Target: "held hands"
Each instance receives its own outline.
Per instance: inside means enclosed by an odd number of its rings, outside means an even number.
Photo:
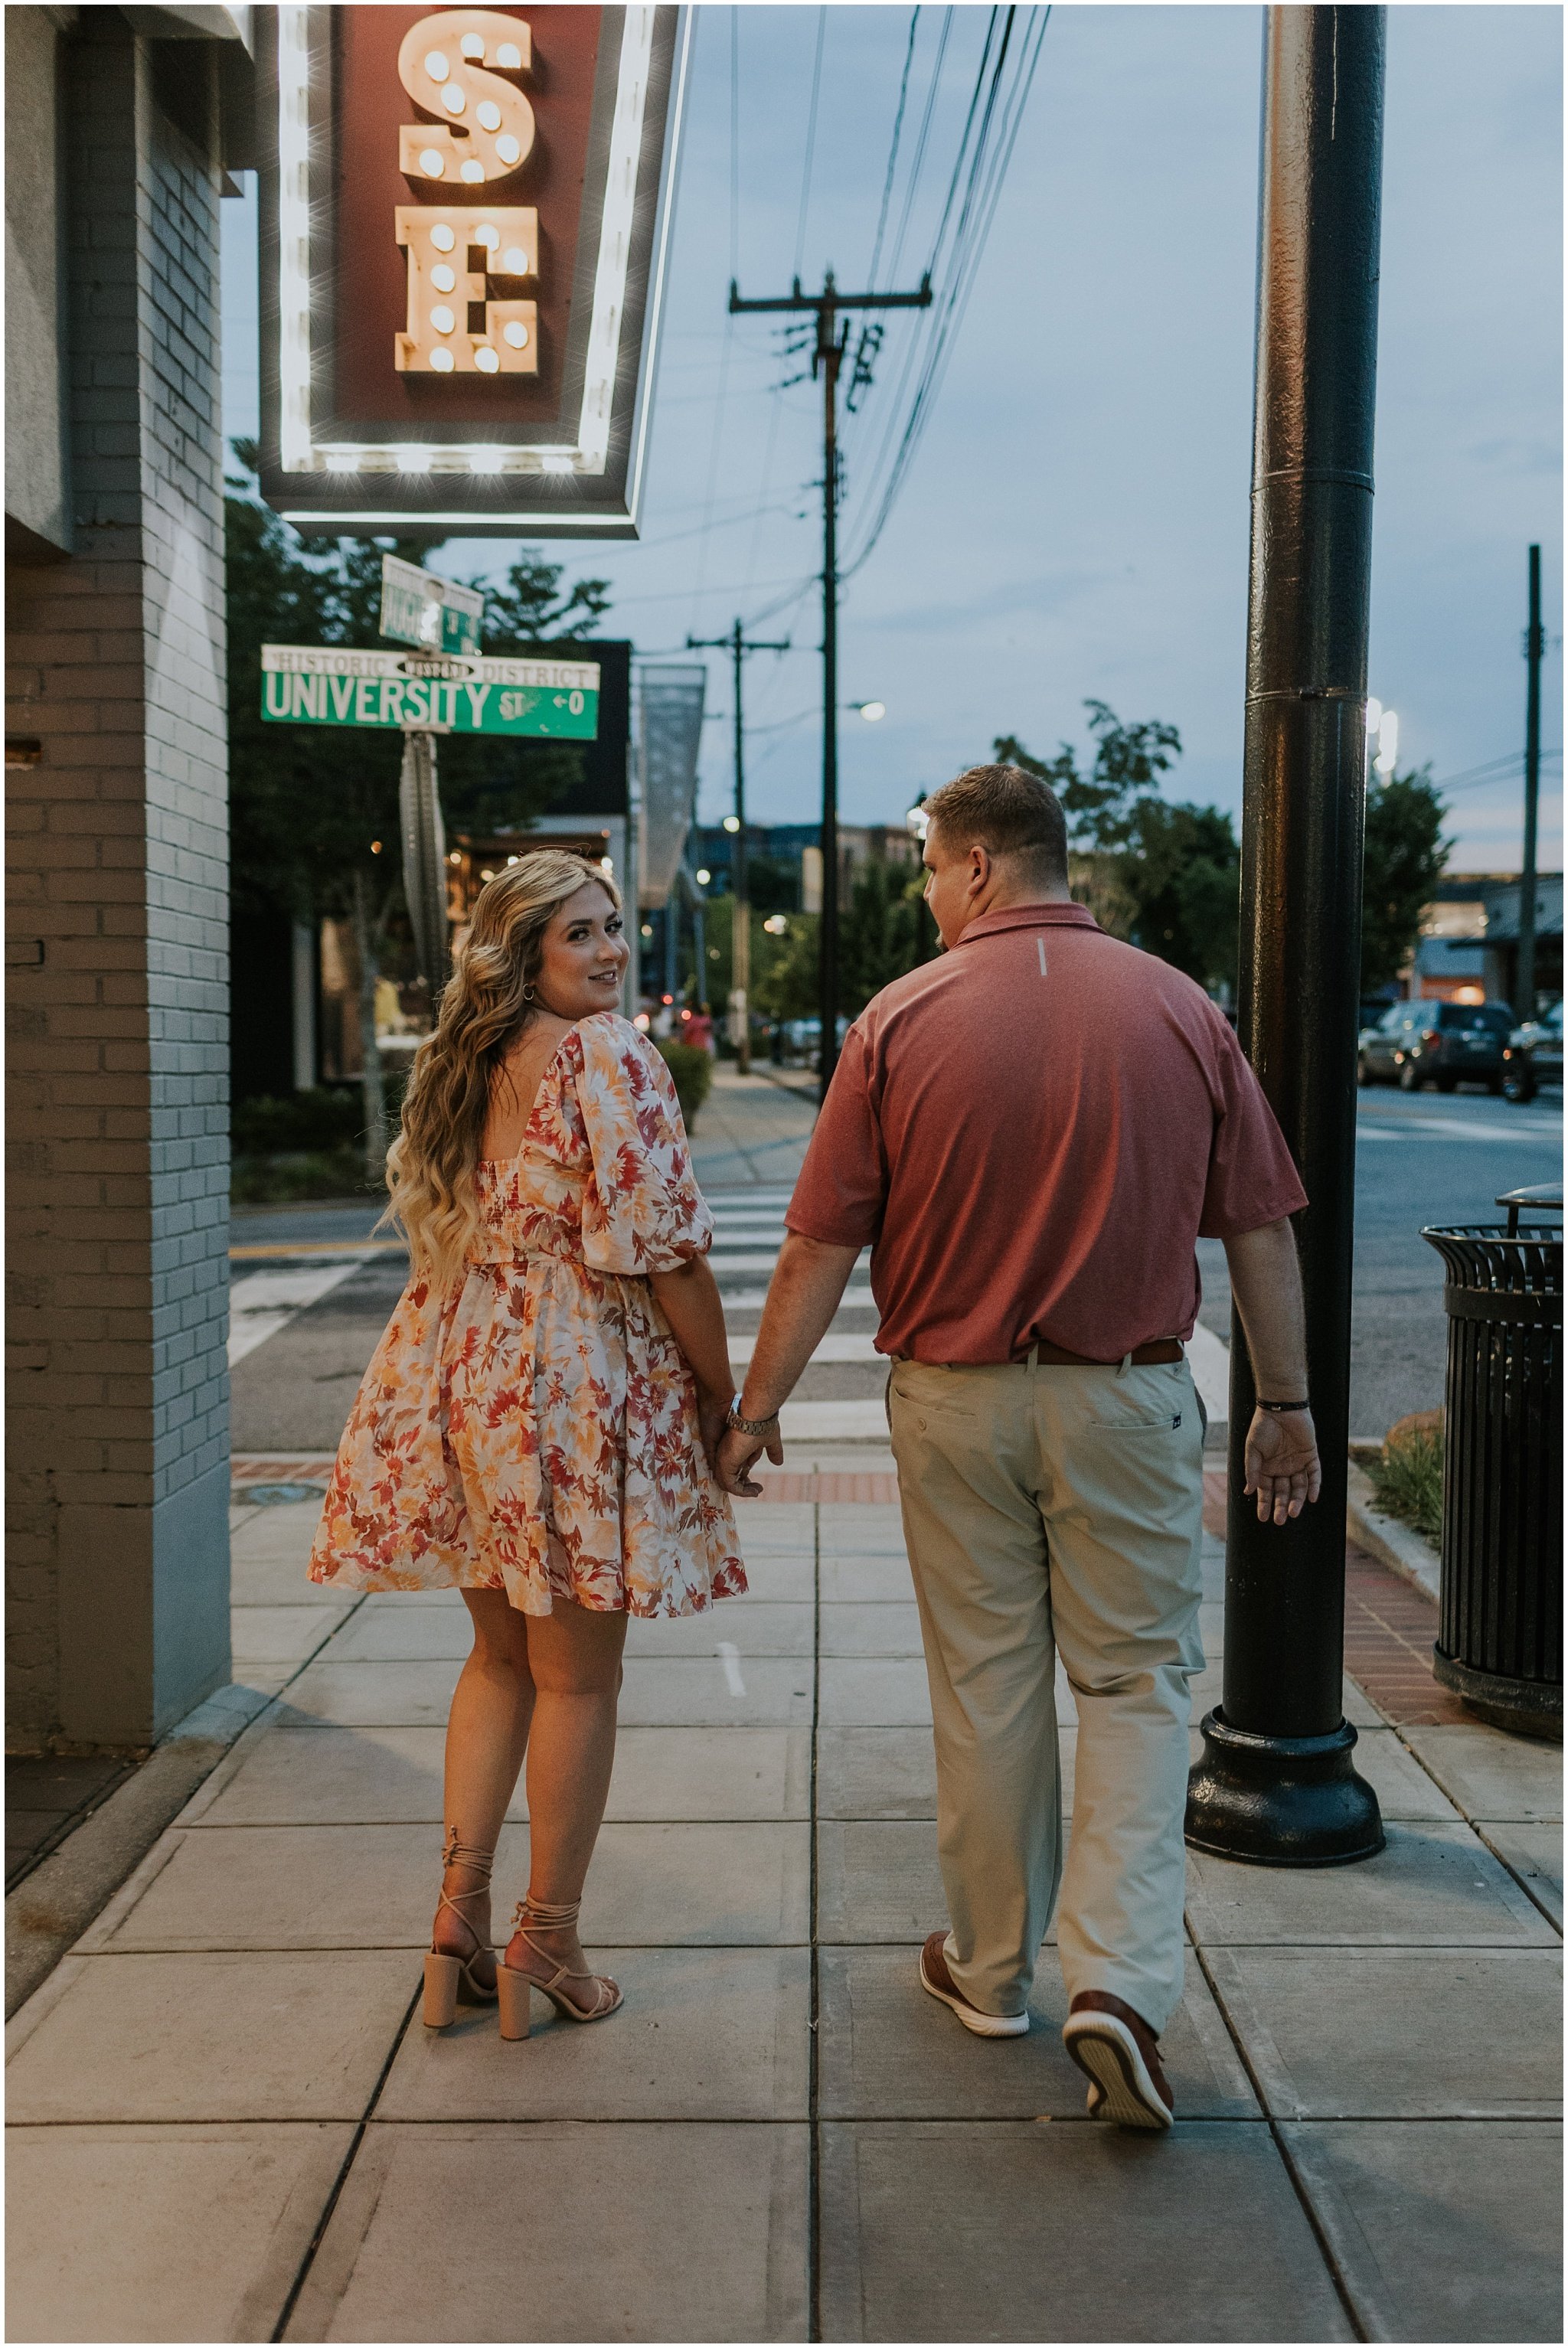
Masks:
[[[773,1465],[782,1465],[784,1453],[780,1432],[776,1422],[770,1434],[765,1438],[734,1430],[724,1433],[713,1460],[715,1474],[725,1490],[734,1496],[760,1497],[765,1488],[748,1475],[753,1464],[764,1452]]]
[[[1318,1499],[1322,1479],[1315,1432],[1310,1412],[1269,1412],[1254,1410],[1245,1445],[1245,1491],[1256,1494],[1258,1520],[1280,1526],[1300,1515],[1305,1503]]]

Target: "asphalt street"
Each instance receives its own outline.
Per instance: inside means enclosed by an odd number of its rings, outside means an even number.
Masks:
[[[1442,1400],[1445,1341],[1440,1260],[1418,1234],[1424,1225],[1497,1221],[1496,1195],[1513,1187],[1561,1178],[1562,1096],[1552,1092],[1523,1108],[1480,1093],[1414,1096],[1379,1087],[1358,1095],[1357,1209],[1352,1375],[1352,1435],[1378,1437],[1398,1416]],[[253,1337],[232,1372],[235,1451],[328,1450],[334,1448],[361,1375],[402,1285],[404,1260],[395,1251],[343,1267],[335,1286],[293,1310],[288,1279],[370,1239],[375,1208],[352,1204],[240,1210],[232,1226],[236,1333],[249,1318]],[[810,1095],[757,1076],[746,1083],[722,1074],[693,1137],[697,1174],[721,1208],[727,1254],[719,1275],[738,1354],[755,1327],[781,1232],[781,1211],[811,1127]],[[799,1393],[801,1402],[872,1401],[882,1393],[883,1368],[867,1355],[875,1322],[862,1264],[835,1325],[835,1344],[810,1367]],[[1222,1248],[1201,1242],[1204,1326],[1229,1340],[1229,1294]]]

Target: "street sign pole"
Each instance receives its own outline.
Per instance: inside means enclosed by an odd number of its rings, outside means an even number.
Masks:
[[[1373,1856],[1384,1843],[1377,1798],[1352,1765],[1355,1731],[1343,1718],[1343,1643],[1356,1101],[1385,25],[1382,6],[1272,6],[1265,24],[1240,958],[1240,1036],[1299,1167],[1309,1203],[1296,1220],[1305,1303],[1308,1378],[1324,1470],[1320,1498],[1285,1527],[1261,1523],[1244,1488],[1243,1448],[1256,1398],[1244,1333],[1233,1319],[1222,1704],[1203,1720],[1204,1751],[1190,1779],[1186,1838],[1197,1849],[1271,1865],[1326,1864]]]
[[[428,731],[411,731],[405,735],[399,797],[404,890],[420,973],[428,984],[433,1003],[449,976],[449,932],[447,910],[446,856],[444,826],[438,795],[436,736]]]

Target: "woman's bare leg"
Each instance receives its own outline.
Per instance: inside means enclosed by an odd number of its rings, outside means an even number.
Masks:
[[[527,1758],[531,1840],[530,1892],[542,1902],[570,1905],[580,1899],[601,1823],[614,1762],[622,1652],[627,1625],[625,1612],[595,1612],[556,1599],[552,1615],[527,1617],[528,1663],[536,1694]],[[515,1935],[506,1953],[510,1965],[539,1973],[542,1951],[575,1972],[584,1965],[576,1928],[551,1933],[531,1925],[534,1953]]]
[[[466,1589],[461,1592],[473,1622],[474,1644],[460,1673],[449,1718],[445,1753],[444,1820],[464,1845],[492,1852],[523,1762],[535,1704],[535,1688],[529,1663],[528,1618],[512,1607],[503,1591]],[[488,1984],[493,1982],[489,1896],[474,1869],[458,1863],[446,1869],[442,1889],[450,1897],[471,1891],[477,1895],[438,1912],[433,1938],[436,1948],[461,1957],[469,1956],[476,1937],[483,1952],[473,1963],[476,1976]],[[464,1931],[463,1918],[473,1924],[473,1937]]]

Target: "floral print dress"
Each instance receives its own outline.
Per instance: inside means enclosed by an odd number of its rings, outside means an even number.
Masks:
[[[554,1599],[645,1616],[689,1614],[747,1588],[729,1500],[712,1476],[700,1443],[694,1377],[660,1312],[647,1278],[707,1251],[713,1221],[694,1179],[680,1111],[665,1061],[625,1019],[595,1013],[572,1029],[541,1081],[519,1156],[478,1168],[480,1221],[461,1278],[442,1292],[415,1272],[371,1360],[341,1442],[310,1564],[311,1580],[356,1590],[501,1589],[521,1612],[549,1614]]]

